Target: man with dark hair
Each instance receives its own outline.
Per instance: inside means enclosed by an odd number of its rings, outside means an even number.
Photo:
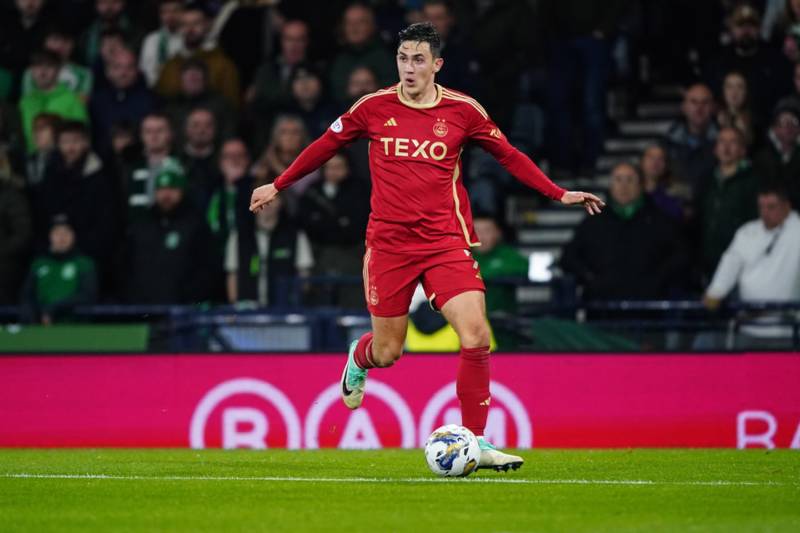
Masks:
[[[429,298],[458,332],[462,348],[456,386],[464,425],[478,436],[482,452],[479,467],[500,469],[519,468],[523,459],[497,451],[483,436],[490,401],[489,384],[489,331],[485,314],[484,286],[469,247],[478,245],[466,192],[461,179],[461,151],[465,142],[474,141],[488,151],[522,182],[563,203],[583,205],[590,213],[598,213],[603,204],[596,196],[581,192],[568,192],[551,182],[532,161],[512,146],[476,100],[434,83],[435,76],[444,64],[439,36],[431,23],[417,23],[400,32],[396,60],[399,83],[361,98],[331,125],[325,133],[301,153],[273,183],[254,189],[250,209],[256,212],[275,200],[279,193],[321,165],[348,144],[361,137],[369,137],[373,188],[364,267],[365,296],[372,318],[373,330],[351,344],[341,383],[343,402],[353,410],[362,404],[368,368],[390,367],[402,354],[408,323],[409,303],[420,280]]]
[[[157,93],[166,98],[170,98],[179,94],[181,85],[181,71],[184,62],[191,58],[195,58],[205,63],[208,69],[209,77],[209,86],[224,97],[234,109],[238,109],[240,105],[240,87],[239,74],[234,64],[220,48],[206,41],[210,28],[211,23],[205,10],[200,4],[190,4],[183,11],[181,15],[181,32],[183,39],[183,48],[164,65],[156,86]]]
[[[95,19],[83,35],[81,46],[84,64],[92,66],[101,54],[101,39],[105,30],[120,30],[129,34],[133,41],[132,45],[137,47],[139,42],[138,35],[131,35],[136,29],[125,13],[127,0],[95,0]]]
[[[33,90],[20,100],[19,105],[23,129],[29,153],[34,150],[33,133],[33,124],[35,117],[41,113],[51,113],[65,119],[86,122],[88,117],[85,105],[76,94],[64,86],[58,83],[58,73],[61,66],[61,60],[54,52],[47,50],[42,50],[32,54],[31,67],[31,77],[33,81]]]
[[[740,301],[764,301],[783,302],[800,300],[800,219],[789,200],[787,192],[780,184],[768,184],[759,191],[758,202],[759,218],[744,224],[736,232],[731,244],[724,253],[704,296],[704,304],[711,310],[716,309],[725,298],[737,287]],[[759,317],[759,325],[743,326],[738,348],[785,348],[790,346],[791,328],[774,324],[776,315]]]

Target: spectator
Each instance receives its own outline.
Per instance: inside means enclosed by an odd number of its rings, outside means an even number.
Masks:
[[[249,225],[238,232],[236,239],[229,238],[225,256],[225,271],[227,275],[227,293],[229,302],[256,302],[261,306],[288,306],[291,302],[291,291],[294,281],[299,277],[307,277],[314,265],[311,246],[304,232],[298,228],[282,209],[283,205],[282,197],[277,197],[274,201],[267,205],[255,215],[251,217]]]
[[[33,90],[19,101],[19,105],[24,134],[29,153],[34,151],[35,147],[33,140],[33,120],[39,113],[51,113],[67,120],[74,120],[86,122],[88,118],[85,105],[76,94],[58,83],[57,78],[60,67],[60,58],[54,53],[46,50],[33,53],[31,64],[31,74],[33,82]]]
[[[114,247],[115,225],[113,198],[111,187],[112,179],[102,161],[91,149],[89,131],[83,123],[75,121],[66,121],[60,128],[57,139],[58,152],[48,169],[42,184],[33,190],[38,239],[41,244],[46,243],[48,227],[41,226],[56,215],[63,214],[67,216],[74,231],[78,250],[92,258],[101,272],[105,272]]]
[[[116,55],[122,51],[131,49],[127,41],[127,36],[120,30],[116,28],[111,28],[103,31],[100,36],[100,53],[91,66],[95,89],[109,84],[106,74],[108,66]]]
[[[347,86],[348,80],[352,71],[359,66],[369,67],[376,74],[381,87],[389,85],[396,81],[396,70],[392,55],[386,50],[378,38],[374,12],[370,6],[360,3],[352,3],[344,12],[342,23],[342,45],[331,66],[331,87],[333,98],[337,101],[343,103],[348,101]]]
[[[4,9],[0,18],[0,64],[9,68],[16,77],[21,74],[27,65],[31,51],[40,47],[46,31],[52,20],[52,12],[45,4],[45,0],[13,0],[14,8],[9,12]]]
[[[294,71],[291,82],[292,102],[286,110],[290,114],[298,115],[302,119],[311,138],[316,138],[323,134],[337,116],[336,109],[324,98],[322,80],[319,73],[310,66],[300,65]]]
[[[132,220],[147,212],[154,202],[155,184],[155,178],[162,169],[170,169],[176,172],[180,165],[176,159],[171,157],[173,136],[169,120],[166,115],[156,112],[152,112],[143,118],[140,129],[141,153],[131,156],[123,164],[121,191],[122,195],[122,204],[127,206],[127,218]]]
[[[8,156],[6,146],[0,144],[0,305],[14,305],[18,300],[19,289],[24,273],[24,265],[28,259],[27,254],[32,238],[32,222],[28,201],[23,192],[24,180],[15,174]]]
[[[183,41],[180,31],[180,26],[183,4],[183,0],[159,0],[159,13],[160,27],[147,35],[143,42],[140,55],[139,66],[145,77],[148,86],[153,87],[157,82],[164,64],[178,53],[181,49]]]
[[[448,66],[436,74],[436,81],[444,86],[464,92],[473,97],[478,97],[477,89],[480,66],[476,59],[476,52],[465,45],[464,40],[458,38],[455,34],[456,17],[453,12],[453,6],[451,0],[425,0],[423,4],[423,19],[431,22],[438,32],[441,42],[441,53]]]
[[[752,146],[758,134],[756,120],[749,101],[749,89],[746,78],[739,72],[730,72],[724,77],[722,91],[722,105],[717,114],[717,122],[720,127],[734,127],[743,132],[748,147]]]
[[[368,67],[364,66],[360,66],[353,69],[348,76],[347,85],[347,104],[353,104],[363,96],[379,90],[378,81],[374,72]]]
[[[56,141],[57,131],[61,123],[61,118],[57,115],[49,113],[40,113],[34,118],[32,130],[34,149],[28,153],[25,168],[26,166],[27,183],[29,187],[34,187],[41,183],[45,176],[48,165],[51,163],[56,147]]]
[[[264,151],[253,167],[252,172],[258,183],[270,183],[286,169],[309,143],[308,135],[301,119],[295,116],[285,115],[278,118],[275,123],[269,143]],[[292,211],[295,206],[297,196],[301,194],[308,186],[319,178],[319,171],[315,171],[298,181],[283,198],[293,204],[287,207]]]
[[[572,116],[570,98],[580,79],[582,84],[583,143],[578,160],[580,165],[580,175],[593,177],[596,160],[602,151],[605,137],[606,109],[606,90],[611,70],[611,39],[616,30],[617,21],[622,12],[623,1],[613,0],[601,3],[587,3],[581,0],[553,0],[546,3],[550,18],[546,19],[553,36],[551,44],[552,55],[551,59],[550,108],[554,147],[551,151],[554,165],[563,172],[575,172],[569,165],[575,160],[572,156],[574,120]]]
[[[181,155],[182,164],[187,176],[189,185],[188,191],[195,206],[204,212],[208,207],[211,196],[220,184],[218,168],[216,144],[216,126],[214,116],[210,110],[202,108],[197,108],[188,115],[184,129],[185,141]]]
[[[101,55],[101,42],[103,33],[108,30],[114,30],[126,32],[129,36],[135,34],[135,29],[131,22],[125,14],[126,0],[95,0],[95,19],[84,34],[81,43],[84,65],[94,65]],[[132,45],[136,46],[138,39],[134,39]]]
[[[221,255],[230,237],[235,239],[239,229],[247,224],[252,215],[249,211],[249,202],[254,180],[249,171],[251,160],[246,144],[240,139],[231,139],[223,143],[220,152],[219,171],[222,176],[222,185],[218,187],[211,197],[207,213],[207,217],[210,228],[216,239]]]
[[[735,287],[742,302],[792,302],[800,299],[800,218],[792,206],[785,190],[779,187],[765,187],[758,194],[759,219],[745,223],[736,232],[732,242],[723,255],[704,297],[704,303],[710,309],[716,309]],[[754,348],[791,348],[791,327],[774,325],[781,313],[766,313],[757,318],[758,325],[743,326],[737,347],[741,349]]]
[[[211,235],[203,216],[185,200],[186,177],[178,169],[161,169],[155,180],[155,204],[145,215],[132,222],[127,235],[125,259],[128,302],[142,304],[194,304],[206,301],[215,293],[215,281],[217,277],[215,252]]]
[[[478,264],[482,278],[487,282],[486,297],[486,305],[487,313],[502,312],[513,313],[517,310],[516,287],[511,285],[498,285],[491,282],[498,278],[527,278],[529,265],[528,259],[522,256],[514,247],[503,242],[503,233],[497,221],[490,216],[478,214],[474,217],[474,226],[480,245],[471,252]]]
[[[769,131],[767,145],[763,147],[754,159],[754,172],[761,183],[779,182],[787,189],[792,205],[800,205],[800,109],[788,103],[778,105],[774,113],[772,126]]]
[[[301,198],[299,211],[302,216],[302,224],[311,242],[315,263],[315,274],[330,276],[359,276],[362,268],[362,258],[365,252],[363,243],[370,210],[369,192],[362,183],[351,176],[348,159],[342,152],[333,156],[322,168],[322,179],[308,188]],[[357,308],[363,305],[363,290],[358,286],[341,286],[333,298],[321,297],[319,303],[334,304],[348,308]]]
[[[564,249],[561,264],[563,269],[574,276],[584,289],[584,300],[652,299],[669,298],[678,285],[686,265],[685,249],[670,220],[643,193],[641,179],[635,167],[626,163],[615,166],[611,174],[609,207],[599,215],[585,218],[577,228],[573,238]]]
[[[698,199],[702,237],[701,258],[702,273],[706,276],[712,275],[723,253],[730,243],[738,227],[756,216],[756,200],[757,184],[750,163],[746,158],[746,147],[743,134],[736,128],[723,128],[720,132],[715,145],[716,166],[706,179]]]
[[[97,297],[97,276],[94,263],[91,258],[81,254],[76,245],[76,235],[67,217],[63,215],[53,217],[49,233],[49,248],[48,252],[35,258],[31,266],[22,291],[22,312],[24,320],[49,325],[58,319],[68,317],[76,305],[95,303]]]
[[[298,20],[290,20],[283,24],[280,33],[280,54],[273,60],[267,60],[260,65],[256,73],[254,82],[248,90],[247,99],[259,117],[267,122],[271,122],[276,109],[287,106],[291,100],[291,84],[293,72],[296,67],[308,61],[308,50],[309,44],[308,27],[305,22]]]
[[[800,61],[800,3],[796,0],[785,0],[785,7],[778,22],[776,30],[776,36],[781,44],[784,55],[791,63],[796,64]]]
[[[109,83],[96,88],[93,92],[90,104],[90,108],[94,137],[94,145],[98,152],[105,157],[112,153],[111,136],[111,129],[113,124],[124,121],[135,123],[143,116],[147,115],[155,106],[155,97],[144,81],[138,70],[135,54],[126,48],[117,52],[107,65],[106,74]]]
[[[93,85],[93,76],[91,70],[71,61],[75,45],[74,35],[60,28],[55,28],[46,32],[44,40],[44,49],[49,50],[58,55],[61,65],[57,78],[59,83],[79,95],[84,103],[88,101]],[[35,90],[30,67],[24,73],[22,80],[22,88],[21,92],[23,96]]]
[[[181,73],[184,62],[191,58],[198,59],[207,65],[209,76],[209,84],[212,90],[223,96],[234,109],[238,110],[240,103],[240,89],[239,76],[235,66],[222,50],[213,44],[205,42],[210,28],[210,22],[203,8],[196,4],[192,4],[185,8],[181,15],[181,22],[182,48],[178,54],[168,61],[163,68],[156,86],[157,92],[165,98],[173,98],[179,94],[181,85]]]
[[[110,140],[113,154],[117,162],[122,162],[127,154],[136,147],[136,135],[137,127],[130,121],[123,120],[114,123],[111,128],[110,135]]]
[[[733,11],[728,21],[729,28],[732,40],[730,44],[723,46],[719,53],[709,58],[703,69],[704,75],[711,87],[720,89],[725,74],[732,71],[741,72],[747,81],[747,85],[750,89],[755,112],[761,116],[766,116],[774,102],[790,88],[790,63],[781,53],[760,40],[760,13],[749,3],[740,3]]]
[[[228,102],[220,95],[211,91],[209,86],[207,65],[198,59],[189,59],[183,64],[181,72],[181,84],[180,93],[174,98],[169,101],[165,107],[165,111],[171,118],[174,130],[180,133],[179,144],[185,142],[183,128],[191,111],[201,107],[210,110],[213,114],[220,138],[228,138],[233,136],[237,127],[236,114]]]
[[[671,172],[666,149],[657,143],[644,149],[641,158],[640,169],[643,179],[643,185],[644,191],[654,204],[673,219],[681,221],[689,217],[688,205],[691,198],[691,190],[684,184],[677,181]]]
[[[713,119],[714,103],[712,93],[708,87],[702,84],[695,84],[685,92],[682,107],[683,118],[675,122],[671,125],[666,137],[669,158],[673,164],[676,177],[687,182],[695,193],[702,178],[708,175],[714,169],[714,146],[719,130]]]

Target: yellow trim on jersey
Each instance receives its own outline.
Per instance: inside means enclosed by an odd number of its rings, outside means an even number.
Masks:
[[[482,106],[473,98],[458,94],[452,92],[444,88],[443,94],[444,98],[462,102],[467,103],[474,107],[485,119],[489,118],[488,114]]]
[[[348,113],[353,113],[362,103],[371,98],[378,96],[389,94],[397,90],[393,87],[388,88],[380,90],[366,95],[362,97],[353,104],[348,111]]]
[[[424,104],[419,104],[408,99],[404,95],[402,91],[402,83],[398,83],[396,90],[399,100],[405,105],[412,108],[421,109],[426,109],[434,107],[439,104],[439,103],[443,97],[443,88],[438,84],[434,84],[437,96],[433,102]]]
[[[456,183],[460,175],[460,155],[457,160],[453,174],[452,187],[457,219],[461,226],[466,242],[469,247],[481,246],[480,242],[471,243],[469,232],[464,218],[460,211],[460,203],[457,191]]]

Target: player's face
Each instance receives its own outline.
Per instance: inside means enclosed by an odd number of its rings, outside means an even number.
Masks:
[[[443,58],[433,58],[429,43],[425,42],[402,41],[397,52],[397,62],[398,72],[404,93],[412,97],[424,93],[433,82],[435,74],[440,70],[443,64]]]

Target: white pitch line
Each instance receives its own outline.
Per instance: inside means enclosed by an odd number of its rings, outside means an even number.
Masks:
[[[766,481],[731,481],[725,480],[701,481],[618,480],[586,479],[544,479],[482,478],[451,479],[439,478],[377,478],[355,477],[339,478],[321,477],[245,476],[150,476],[103,474],[48,474],[26,473],[1,473],[0,478],[21,479],[63,479],[86,480],[132,480],[155,481],[238,481],[337,483],[436,483],[451,482],[473,484],[518,484],[541,485],[613,485],[654,486],[662,485],[693,486],[800,486],[800,483],[790,483]]]

